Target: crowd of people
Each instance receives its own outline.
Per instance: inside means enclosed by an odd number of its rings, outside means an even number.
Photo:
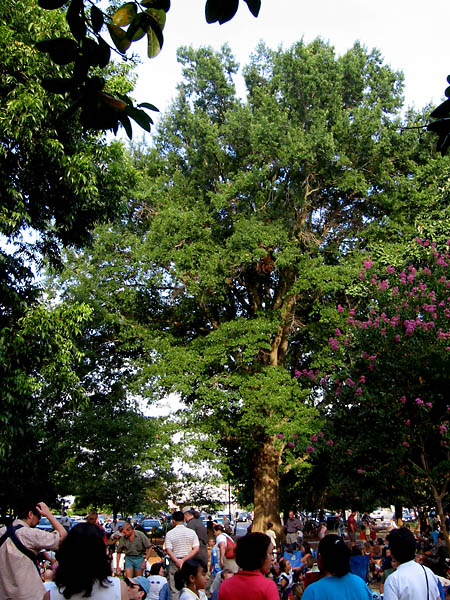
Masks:
[[[0,600],[78,600],[82,598],[97,600],[264,600],[326,600],[330,599],[359,600],[382,597],[369,584],[379,582],[378,589],[386,600],[450,599],[449,580],[437,575],[442,555],[445,576],[448,555],[438,523],[434,523],[416,536],[408,527],[393,528],[385,539],[377,536],[367,512],[359,520],[352,510],[344,528],[342,523],[335,524],[337,533],[330,533],[322,526],[317,528],[318,546],[305,540],[305,522],[291,510],[281,532],[268,522],[266,533],[247,531],[246,535],[235,539],[228,523],[218,524],[209,519],[206,527],[195,509],[189,506],[172,514],[173,527],[166,533],[165,542],[168,564],[158,561],[149,566],[152,550],[148,537],[127,522],[112,529],[108,540],[93,510],[87,520],[70,529],[69,524],[58,521],[44,502],[22,507],[11,526],[0,529]],[[52,533],[35,528],[41,517],[46,517],[53,527]],[[112,568],[111,547],[115,547],[116,568]],[[124,558],[123,571],[120,567],[122,554]]]

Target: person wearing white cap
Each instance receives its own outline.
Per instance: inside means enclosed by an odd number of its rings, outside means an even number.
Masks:
[[[189,506],[185,506],[182,510],[187,528],[194,530],[197,535],[199,542],[199,551],[195,558],[202,560],[208,565],[208,539],[207,530],[201,519],[199,518],[199,514],[196,510]]]

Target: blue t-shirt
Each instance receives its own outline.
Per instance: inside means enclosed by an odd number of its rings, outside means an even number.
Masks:
[[[215,546],[211,548],[211,556],[210,561],[211,571],[214,577],[221,571],[220,562],[219,560],[220,556],[218,548]]]
[[[302,600],[372,600],[373,595],[369,588],[360,577],[350,573],[342,577],[324,577],[316,582],[311,584],[305,589]]]

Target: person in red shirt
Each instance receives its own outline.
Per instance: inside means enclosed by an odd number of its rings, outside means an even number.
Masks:
[[[219,592],[219,600],[279,600],[278,588],[274,581],[266,577],[270,572],[273,556],[273,545],[269,537],[265,534],[257,532],[248,534],[238,540],[236,547],[236,562],[242,570],[222,583]]]
[[[348,525],[347,527],[348,535],[351,541],[353,547],[355,545],[356,539],[356,527],[355,512],[352,508],[350,516],[348,518]]]

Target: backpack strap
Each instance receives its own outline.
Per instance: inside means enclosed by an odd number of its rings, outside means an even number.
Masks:
[[[10,538],[20,552],[21,552],[31,560],[39,573],[39,568],[36,555],[32,551],[25,547],[23,543],[19,539],[16,534],[16,530],[23,528],[23,525],[18,525],[14,526],[10,526],[0,540],[0,548],[6,540]]]

